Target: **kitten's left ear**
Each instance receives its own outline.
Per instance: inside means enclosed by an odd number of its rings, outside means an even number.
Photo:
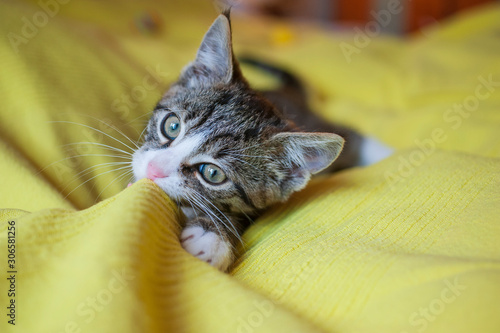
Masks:
[[[344,139],[338,135],[331,133],[321,133],[285,132],[276,134],[270,139],[270,143],[274,148],[286,171],[286,174],[283,192],[286,197],[290,194],[303,188],[309,180],[311,175],[319,172],[326,168],[335,161],[341,152],[344,144]]]
[[[231,30],[229,18],[229,12],[219,15],[205,35],[197,53],[196,59],[185,69],[181,78],[187,79],[188,86],[194,86],[198,84],[206,85],[223,84],[229,83],[233,79],[234,65],[231,37]]]

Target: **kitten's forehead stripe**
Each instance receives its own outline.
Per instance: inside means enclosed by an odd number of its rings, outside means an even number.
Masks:
[[[251,138],[253,138],[257,137],[261,130],[261,129],[257,127],[252,127],[254,128],[250,128],[246,130],[245,129],[244,135],[244,139],[247,140]]]
[[[237,134],[230,132],[224,132],[226,133],[222,133],[215,136],[209,137],[207,143],[210,143],[218,141],[222,141],[225,139],[230,139],[232,142],[237,136]]]
[[[213,114],[215,107],[210,107],[205,110],[204,111],[201,117],[198,117],[198,121],[192,127],[191,125],[191,130],[195,130],[204,125]],[[193,112],[185,119],[188,121],[194,118],[195,118],[195,113]],[[190,117],[191,115],[191,119]]]
[[[222,105],[230,104],[228,103],[232,100],[233,96],[234,95],[229,92],[225,92],[221,94],[222,95],[218,97],[218,103]]]

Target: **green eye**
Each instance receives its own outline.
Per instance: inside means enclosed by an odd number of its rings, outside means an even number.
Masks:
[[[175,140],[178,136],[180,132],[181,128],[181,124],[179,118],[174,114],[170,114],[166,116],[162,122],[161,127],[161,133],[167,138],[171,140]]]
[[[220,168],[213,164],[201,164],[198,170],[202,177],[208,182],[214,184],[219,184],[223,183],[226,179],[226,177],[224,173]]]

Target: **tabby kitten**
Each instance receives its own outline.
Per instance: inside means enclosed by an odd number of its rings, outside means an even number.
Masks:
[[[133,170],[135,179],[149,178],[165,191],[180,207],[186,216],[186,223],[181,235],[182,246],[191,254],[223,271],[227,270],[234,258],[234,249],[251,220],[272,204],[285,201],[293,193],[303,188],[311,176],[329,167],[343,149],[344,139],[338,134],[303,132],[263,95],[251,89],[243,77],[232,50],[230,21],[228,13],[219,16],[205,35],[194,61],[183,70],[178,81],[174,83],[158,103],[148,124],[144,145],[133,155]]]

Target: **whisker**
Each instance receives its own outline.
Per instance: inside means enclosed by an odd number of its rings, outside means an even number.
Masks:
[[[94,154],[93,154],[80,154],[82,155],[78,155],[68,156],[66,157],[53,162],[44,167],[35,174],[37,175],[41,173],[50,167],[56,164],[64,161],[67,160],[79,157],[90,156],[102,156],[119,158],[124,159],[130,159],[128,160],[132,161],[132,158],[130,157],[115,155]],[[131,163],[132,162],[127,162],[127,163]]]
[[[150,113],[147,113],[133,119],[125,124],[125,125],[129,125],[139,119],[144,117],[149,116],[151,117],[151,113],[153,112],[148,112]]]
[[[206,213],[210,219],[210,220],[212,223],[216,228],[218,233],[221,238],[224,238],[218,225],[214,220],[213,217],[213,212],[201,202],[200,201],[200,200],[193,197],[191,197],[191,198],[200,209],[202,211]],[[195,213],[198,217],[196,210],[195,209]]]
[[[146,131],[148,127],[149,126],[145,126],[145,127],[141,133],[140,134],[138,141],[140,142],[142,139],[142,138]]]
[[[128,148],[132,151],[136,150],[123,142],[112,136],[100,130],[84,124],[68,121],[49,121],[49,123],[64,123],[76,125],[84,127],[95,131],[104,135],[121,144]]]
[[[101,192],[97,195],[95,200],[94,203],[98,202],[97,201],[101,196],[106,189],[117,181],[119,181],[123,179],[127,176],[131,174],[133,172],[129,170],[121,175],[122,176],[117,177],[113,180],[105,187],[101,190]]]
[[[92,177],[81,184],[68,193],[65,197],[66,198],[72,193],[79,188],[88,182],[97,177],[100,176],[107,174],[111,172],[115,172],[121,170],[129,168],[129,166],[125,166],[120,168],[119,168],[107,171],[108,172],[101,173]]]
[[[110,166],[117,166],[121,164],[126,164],[130,166],[130,162],[110,162],[108,163],[103,163],[95,165],[93,165],[83,170],[76,175],[76,178],[69,182],[62,190],[63,193],[71,184],[72,184],[81,178],[93,172],[95,172],[99,170],[104,169]],[[119,164],[114,164],[117,163]]]
[[[202,195],[198,193],[194,192],[193,192],[200,200],[204,200],[205,202],[209,204],[213,207],[226,219],[230,226],[229,226],[216,215],[218,214],[214,214],[217,219],[226,226],[233,235],[237,237],[240,242],[244,245],[239,234],[238,233],[235,226],[232,223],[228,217],[223,213],[212,203],[208,200]]]
[[[240,212],[248,219],[251,224],[253,224],[256,222],[242,210],[240,208]]]
[[[124,150],[108,145],[102,143],[92,142],[77,142],[75,143],[71,143],[63,145],[64,146],[71,146],[83,144],[88,145],[94,145],[102,147],[108,149],[126,154],[132,156],[133,154]]]
[[[82,177],[89,173],[83,173],[86,171],[93,168],[101,168],[109,166],[117,166],[125,164],[130,166],[131,162],[107,162],[105,163],[101,163],[94,165],[91,166],[83,170],[76,175],[78,177]],[[94,171],[96,170],[91,170]]]
[[[132,161],[132,157],[128,156],[113,155],[105,154],[77,154],[79,155],[74,155],[64,159],[63,160],[71,158],[79,157],[92,156],[109,157],[124,159],[128,159],[128,160]]]
[[[186,198],[188,202],[192,208],[197,218],[198,218],[198,213],[194,206],[193,205],[192,201],[190,200],[190,196],[188,195],[187,194]]]
[[[134,145],[135,145],[136,148],[139,149],[139,147],[136,142],[129,138],[125,133],[115,126],[104,121],[96,117],[95,117],[88,115],[82,114],[82,116],[85,116],[100,122],[101,123],[113,129],[120,134]]]

